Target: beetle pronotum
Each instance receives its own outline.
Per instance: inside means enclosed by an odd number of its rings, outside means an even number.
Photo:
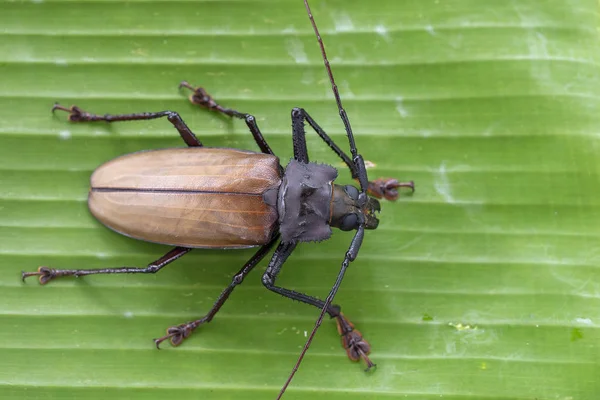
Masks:
[[[194,248],[232,249],[261,246],[233,278],[206,315],[194,321],[168,328],[166,335],[154,340],[157,347],[166,339],[176,347],[199,326],[212,320],[235,288],[279,241],[261,281],[268,289],[288,298],[321,308],[321,313],[292,372],[279,394],[279,399],[289,384],[326,313],[336,320],[343,346],[352,361],[365,360],[368,369],[374,365],[368,357],[370,346],[354,326],[342,313],[339,305],[331,304],[349,263],[355,259],[362,243],[365,229],[376,229],[379,222],[375,214],[380,211],[380,204],[374,197],[395,200],[401,187],[415,188],[413,182],[400,182],[394,179],[381,179],[369,181],[362,156],[358,153],[350,124],[339,95],[322,41],[307,1],[303,0],[317,39],[349,142],[351,155],[347,155],[302,108],[294,108],[291,113],[294,156],[284,169],[267,143],[252,115],[221,106],[201,87],[196,88],[184,81],[179,86],[191,90],[190,101],[196,105],[244,120],[262,153],[226,148],[209,148],[204,146],[176,112],[168,111],[115,115],[99,115],[86,112],[74,105],[68,108],[55,104],[51,111],[61,110],[68,112],[70,122],[110,122],[155,119],[165,117],[173,124],[188,147],[138,152],[121,156],[98,167],[92,175],[88,203],[90,211],[101,223],[119,233],[137,239],[175,246],[161,258],[141,268],[133,267],[67,270],[41,267],[35,272],[22,272],[22,278],[38,276],[40,283],[45,284],[56,277],[128,273],[155,273]],[[284,263],[300,242],[326,240],[332,235],[331,227],[356,231],[342,264],[338,277],[326,301],[275,285],[276,279]],[[361,188],[334,184],[338,171],[331,166],[309,162],[305,136],[305,121],[309,124],[323,141],[343,160]]]

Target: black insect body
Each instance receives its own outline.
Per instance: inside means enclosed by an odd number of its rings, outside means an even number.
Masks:
[[[156,346],[168,338],[173,345],[178,345],[203,323],[210,322],[235,288],[279,241],[261,281],[268,289],[288,298],[320,308],[321,314],[293,370],[278,397],[282,395],[298,367],[326,313],[336,320],[338,329],[349,358],[355,361],[363,359],[369,368],[374,365],[368,357],[370,346],[354,326],[341,312],[341,306],[331,304],[349,263],[355,259],[362,243],[365,229],[376,229],[379,222],[376,215],[381,209],[378,200],[367,195],[395,201],[400,187],[415,188],[412,182],[403,183],[393,179],[368,180],[363,158],[357,151],[349,121],[342,105],[316,24],[306,0],[305,5],[318,40],[339,110],[349,140],[351,156],[347,155],[302,108],[294,108],[291,113],[294,156],[284,169],[267,143],[252,115],[221,106],[202,88],[195,88],[184,81],[179,86],[191,90],[190,101],[202,107],[245,121],[261,152],[205,147],[176,112],[169,111],[116,115],[99,115],[86,112],[76,106],[68,108],[56,104],[52,109],[69,112],[69,121],[78,122],[147,120],[165,117],[173,124],[188,147],[140,152],[126,155],[108,162],[98,168],[92,176],[88,203],[91,213],[107,227],[133,238],[176,246],[159,259],[142,268],[129,267],[79,270],[67,270],[41,267],[35,272],[23,272],[23,279],[37,275],[42,285],[59,276],[82,276],[96,274],[141,273],[155,273],[194,248],[215,248],[228,249],[261,246],[222,292],[209,312],[202,318],[169,328],[166,335],[155,340]],[[325,301],[314,297],[274,285],[284,263],[300,242],[324,241],[332,235],[331,226],[345,231],[356,230],[335,284]],[[310,162],[305,140],[305,122],[345,162],[359,187],[335,184],[338,173],[332,166]],[[181,210],[185,210],[185,219],[181,219]]]

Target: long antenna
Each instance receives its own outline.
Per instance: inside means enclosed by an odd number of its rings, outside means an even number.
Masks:
[[[326,312],[333,300],[340,286],[346,271],[349,265],[356,257],[361,246],[364,236],[364,225],[361,225],[358,229],[345,256],[343,263],[335,283],[327,297],[318,319],[306,342],[302,351],[293,369],[278,395],[277,400],[280,400],[292,380],[300,365],[307,351],[310,346],[315,335],[324,318]]]
[[[347,256],[342,265],[342,267],[334,285],[331,290],[322,309],[319,317],[309,337],[306,342],[304,347],[293,369],[285,383],[281,389],[276,400],[280,400],[291,382],[301,363],[316,333],[324,318],[327,309],[331,303],[341,283],[350,261]]]
[[[327,56],[322,39],[319,32],[307,0],[304,0],[305,7],[318,41],[320,47],[323,60],[330,80],[338,108],[340,117],[344,123],[350,146],[351,153],[354,159],[358,155],[350,123],[346,113],[342,105],[342,103]]]
[[[349,265],[356,257],[363,241],[365,225],[363,220],[356,233],[346,254],[335,283],[331,289],[326,299],[320,314],[288,378],[281,389],[276,400],[280,400],[291,382],[311,344],[314,337],[323,320],[325,315],[335,296],[340,286],[346,271]],[[349,120],[345,111],[342,105],[341,99],[327,58],[324,46],[309,5],[307,0],[303,0],[310,20],[318,40],[326,69],[329,76],[333,91],[338,107],[340,116],[345,126],[354,162],[359,171],[359,175],[362,191],[361,195],[365,196],[366,182],[366,173],[363,158],[358,154]]]

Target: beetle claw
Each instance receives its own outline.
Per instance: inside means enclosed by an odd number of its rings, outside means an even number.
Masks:
[[[58,103],[55,103],[52,108],[51,110],[53,114],[56,110],[63,110],[61,111],[71,112],[71,109],[63,106]]]
[[[363,338],[361,333],[358,330],[354,329],[354,325],[341,313],[336,318],[338,332],[340,333],[342,345],[346,351],[349,358],[353,361],[358,361],[362,358],[368,367],[364,371],[368,371],[377,366],[370,359],[368,355],[370,352],[370,344]]]
[[[373,196],[379,199],[384,198],[390,201],[394,201],[398,199],[399,194],[397,189],[404,187],[410,188],[413,193],[415,190],[414,181],[404,182],[400,182],[396,179],[392,178],[380,178],[373,181],[369,181],[368,189],[368,193]]]
[[[57,276],[56,274],[56,270],[48,267],[40,266],[36,272],[28,272],[22,271],[22,279],[24,283],[25,279],[32,276],[39,276],[38,281],[39,279],[40,284],[44,285]]]
[[[195,91],[195,89],[191,84],[184,80],[185,81],[181,81],[178,87],[178,89],[186,88],[192,90],[190,91]]]

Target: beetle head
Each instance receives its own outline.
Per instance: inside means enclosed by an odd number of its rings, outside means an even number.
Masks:
[[[334,185],[330,212],[331,214],[330,225],[345,231],[353,230],[358,228],[362,221],[364,221],[366,229],[376,229],[379,223],[376,213],[380,211],[380,205],[378,200],[373,198],[369,198],[364,195],[361,196],[359,189],[350,185]]]

